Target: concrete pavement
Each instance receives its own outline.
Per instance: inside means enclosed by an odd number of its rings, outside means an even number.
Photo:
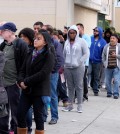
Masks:
[[[99,93],[99,96],[93,96],[93,93],[90,89],[89,92],[89,100],[87,103],[86,100],[83,104],[83,113],[77,113],[76,109],[77,105],[78,104],[74,104],[75,110],[76,111],[68,112],[64,112],[62,111],[63,107],[62,108],[62,103],[60,103],[59,108],[59,119],[57,124],[53,125],[48,125],[48,122],[45,123],[45,130],[46,128],[45,134],[120,134],[120,99],[115,100],[115,99],[106,97],[106,93],[105,89],[101,89]],[[34,131],[35,125],[33,121],[33,133],[31,134],[34,134]],[[49,113],[48,120],[49,121],[50,119],[50,115]]]

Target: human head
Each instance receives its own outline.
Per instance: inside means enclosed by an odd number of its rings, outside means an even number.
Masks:
[[[63,33],[64,35],[68,33],[68,31],[69,27],[65,26],[64,27]]]
[[[75,37],[79,37],[79,33],[78,29],[76,25],[73,25],[69,28],[68,33],[68,39],[72,41],[73,41],[77,38]]]
[[[112,45],[116,45],[118,42],[118,35],[116,34],[112,34],[110,38],[110,44]]]
[[[37,34],[39,30],[43,27],[43,23],[39,21],[38,21],[34,23],[33,28],[36,36],[36,32]]]
[[[16,39],[15,34],[16,30],[17,31],[16,25],[12,22],[8,22],[3,25],[1,27],[0,25],[1,35],[3,38],[4,39],[8,41],[9,42],[10,41],[11,43],[12,39],[13,41],[15,37]]]
[[[76,25],[79,31],[79,34],[82,35],[84,34],[84,25],[81,23],[77,23]]]
[[[59,34],[57,30],[54,30],[53,33],[53,38],[57,40],[59,40]]]
[[[3,37],[1,35],[1,29],[0,31],[0,44],[4,41]],[[0,26],[4,25],[6,22],[7,21],[2,21],[1,23],[0,21]]]
[[[95,38],[102,38],[103,34],[103,29],[100,27],[95,27],[93,30],[94,39]]]
[[[49,48],[49,47],[51,44],[51,38],[49,34],[46,30],[42,29],[41,30],[40,29],[36,35],[36,37],[34,41],[34,47],[38,50],[42,49],[43,47],[48,48]]]
[[[23,39],[27,44],[32,45],[33,45],[34,41],[34,30],[33,30],[30,28],[25,28],[23,29],[19,32],[18,37]]]

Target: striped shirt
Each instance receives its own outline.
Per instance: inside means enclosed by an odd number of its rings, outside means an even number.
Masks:
[[[117,61],[116,57],[112,57],[112,54],[113,52],[116,53],[116,46],[111,46],[109,47],[108,60],[108,68],[116,68],[117,66]]]

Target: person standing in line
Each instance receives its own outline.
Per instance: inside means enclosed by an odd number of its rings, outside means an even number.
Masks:
[[[63,66],[64,62],[63,53],[62,44],[61,44],[56,40],[53,38],[53,27],[50,25],[44,25],[47,27],[44,27],[50,35],[51,37],[51,41],[53,42],[51,42],[55,49],[56,55],[56,62],[54,68],[51,73],[50,83],[51,85],[51,100],[50,105],[51,115],[51,119],[49,123],[51,125],[56,124],[58,120],[59,116],[58,118],[58,98],[57,87],[59,75],[59,69]]]
[[[19,74],[18,81],[19,86],[22,88],[22,93],[20,97],[20,102],[18,108],[18,112],[17,117],[18,123],[17,134],[27,134],[27,129],[26,118],[25,118],[27,113],[31,106],[33,106],[34,115],[34,119],[36,124],[35,134],[44,134],[44,121],[43,117],[44,103],[42,99],[42,96],[50,96],[50,76],[51,72],[53,69],[55,61],[55,53],[54,48],[51,44],[51,39],[50,35],[46,32],[38,32],[34,41],[34,45],[35,49],[34,48],[33,52],[28,52],[21,70]]]
[[[89,58],[88,58],[85,63],[85,67],[84,80],[83,78],[84,83],[84,87],[83,100],[88,100],[88,75],[87,77],[89,63]],[[91,45],[91,40],[90,36],[84,33],[84,25],[82,23],[78,23],[76,24],[79,31],[79,36],[84,39],[86,40],[89,50]]]
[[[0,44],[4,41],[3,37],[1,35],[1,30],[0,32]],[[7,22],[4,21],[0,22],[0,26],[4,25],[4,24]]]
[[[83,82],[85,67],[85,62],[89,57],[89,50],[87,44],[85,40],[81,38],[79,38],[79,33],[78,29],[76,25],[74,25],[70,27],[68,33],[68,37],[65,43],[63,54],[64,54],[65,62],[64,67],[65,73],[65,77],[67,82],[68,88],[68,92],[69,102],[68,106],[63,109],[65,112],[73,110],[73,106],[75,91],[76,91],[78,107],[77,105],[77,111],[78,113],[82,113],[83,94]]]
[[[29,28],[25,28],[23,29],[19,32],[18,37],[24,40],[28,45],[29,51],[31,51],[31,53],[34,49],[34,33],[33,29]],[[32,132],[32,114],[33,110],[32,107],[31,107],[28,112],[26,118],[28,130],[28,134],[31,134]]]
[[[33,26],[34,31],[35,35],[36,36],[39,30],[42,29],[43,25],[43,23],[39,21],[38,21],[34,23]]]
[[[11,114],[10,127],[9,126],[9,116],[10,118],[9,114],[6,117],[0,118],[0,130],[2,134],[10,133],[11,134],[17,134],[17,109],[19,101],[20,94],[20,90],[16,83],[18,75],[23,63],[26,56],[26,54],[28,50],[28,45],[21,39],[16,37],[15,33],[17,30],[16,25],[12,22],[7,22],[2,26],[0,27],[1,33],[2,38],[3,36],[4,41],[0,46],[0,50],[4,52],[5,58],[5,65],[3,71],[3,78],[4,86],[7,92],[8,96],[9,104],[8,102],[7,109],[8,113],[10,113],[10,109],[11,110]],[[10,130],[8,129],[10,128]]]
[[[110,43],[109,43],[104,47],[102,55],[102,60],[105,67],[105,71],[106,83],[107,93],[107,97],[112,97],[113,94],[114,99],[118,99],[119,95],[119,90],[120,74],[120,43],[118,43],[118,36],[116,34],[112,34],[110,38]],[[114,81],[113,86],[112,86],[111,82],[112,84],[112,79],[114,79]]]
[[[91,75],[91,86],[93,90],[94,94],[94,96],[98,96],[99,88],[98,90],[100,75],[100,70],[102,62],[102,53],[103,49],[106,44],[106,42],[102,36],[103,34],[103,29],[100,27],[95,27],[93,30],[93,36],[91,36],[91,42],[90,53],[89,64],[90,62],[89,66],[89,70]]]

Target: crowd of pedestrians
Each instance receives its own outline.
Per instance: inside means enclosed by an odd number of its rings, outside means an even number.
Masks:
[[[8,103],[4,105],[8,113],[3,116],[0,115],[0,134],[32,134],[32,120],[34,120],[36,125],[35,134],[44,134],[44,122],[47,122],[48,113],[48,109],[50,107],[51,119],[48,124],[52,125],[57,123],[59,119],[59,115],[58,110],[59,101],[63,101],[63,112],[69,112],[73,110],[74,106],[75,98],[77,98],[77,108],[76,112],[81,113],[83,112],[83,102],[89,99],[88,93],[88,89],[90,86],[93,92],[94,96],[99,96],[99,88],[102,87],[106,88],[106,97],[112,97],[112,95],[115,100],[119,98],[120,65],[120,49],[119,38],[117,34],[108,29],[104,32],[101,27],[97,27],[93,28],[93,35],[89,35],[85,33],[85,28],[82,23],[78,23],[69,27],[64,26],[64,30],[55,29],[50,25],[45,25],[41,22],[38,21],[33,24],[33,28],[26,27],[20,30],[20,32],[16,36],[17,26],[12,22],[0,22],[0,62],[4,57],[4,67],[0,67],[1,80],[7,92],[8,98]],[[0,109],[0,114],[2,111],[4,109]],[[0,64],[3,66],[2,61]]]

